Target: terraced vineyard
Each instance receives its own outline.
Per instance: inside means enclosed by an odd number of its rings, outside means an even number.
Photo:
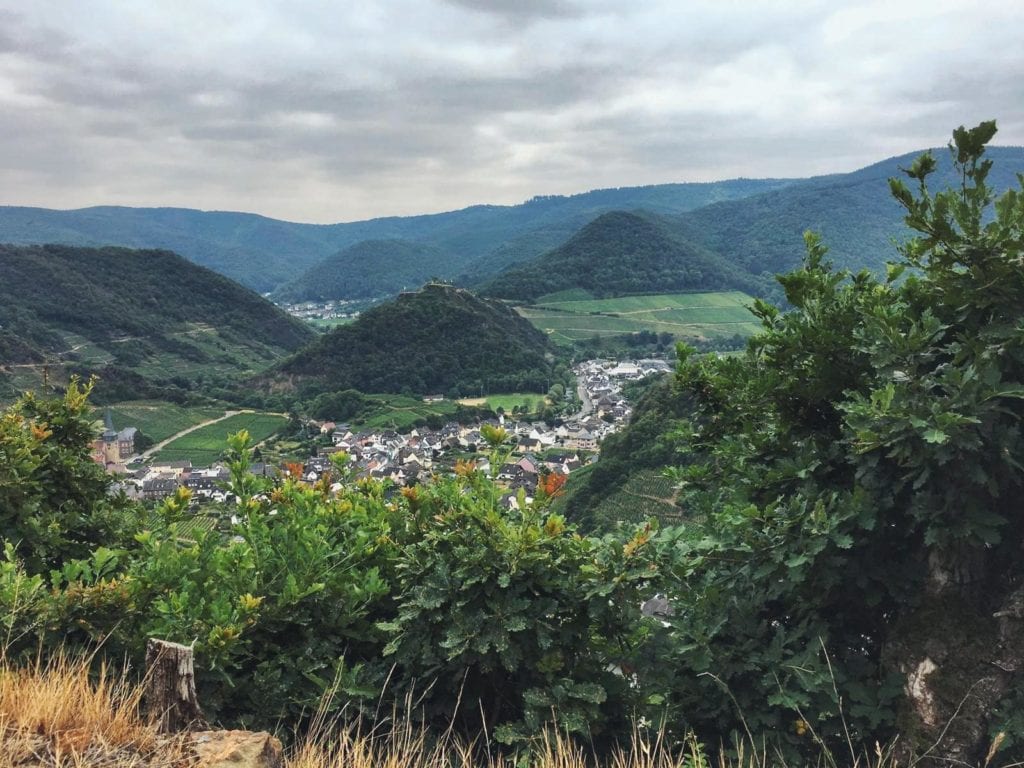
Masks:
[[[655,516],[664,522],[677,522],[681,511],[674,503],[676,492],[672,480],[663,476],[656,470],[643,470],[632,476],[621,489],[609,496],[600,503],[594,512],[594,518],[605,521],[637,522]]]
[[[136,401],[120,403],[110,406],[113,423],[116,429],[135,427],[156,442],[164,440],[192,426],[224,414],[224,408],[187,407],[167,402],[155,401]],[[99,420],[104,418],[105,408],[96,408],[93,415]]]
[[[182,436],[170,443],[156,454],[154,460],[167,461],[191,460],[194,466],[206,466],[216,462],[227,448],[227,436],[243,429],[248,430],[254,443],[259,443],[278,431],[288,421],[285,417],[273,414],[251,413],[240,413]]]
[[[760,325],[747,308],[754,300],[740,291],[722,292],[630,296],[611,299],[581,299],[543,302],[526,307],[520,307],[516,310],[537,327],[549,334],[554,341],[567,344],[596,336],[609,336],[641,332],[668,333],[678,340],[693,339],[712,340],[737,335],[748,336],[760,329]]]

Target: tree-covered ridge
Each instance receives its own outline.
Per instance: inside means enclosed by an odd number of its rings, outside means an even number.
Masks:
[[[665,213],[674,213],[783,186],[789,181],[736,179],[722,182],[674,184],[599,190],[568,196],[545,196],[515,206],[479,205],[440,214],[383,218],[327,225],[300,224],[244,213],[171,208],[133,208],[105,206],[66,211],[0,205],[0,241],[24,244],[58,243],[81,246],[111,245],[172,250],[256,290],[266,293],[278,288],[323,259],[361,241],[398,239],[423,243],[440,249],[448,258],[437,263],[433,275],[452,279],[471,270],[470,263],[495,251],[495,261],[487,276],[510,263],[508,259],[532,257],[552,248],[600,213],[618,208],[644,208]]]
[[[557,249],[499,275],[484,289],[488,295],[521,301],[530,301],[542,295],[572,288],[583,288],[599,298],[639,293],[665,293],[674,291],[735,289],[762,296],[769,287],[767,281],[738,269],[705,248],[687,241],[673,234],[661,219],[647,214],[618,211],[601,215]]]
[[[166,251],[137,251],[119,248],[82,248],[56,245],[34,246],[0,245],[3,278],[0,283],[0,362],[8,364],[54,362],[74,363],[86,353],[120,369],[123,373],[145,371],[147,375],[171,375],[176,361],[199,364],[222,357],[243,368],[263,367],[314,338],[310,329],[255,293],[214,272]]]
[[[275,300],[289,302],[313,300],[326,301],[341,299],[369,299],[393,295],[401,291],[417,288],[439,272],[451,258],[434,246],[400,240],[366,240],[351,246],[319,262],[274,293]]]
[[[362,314],[355,322],[334,329],[279,365],[268,381],[271,387],[288,386],[309,397],[320,392],[356,389],[365,392],[409,392],[417,394],[449,393],[457,389],[463,396],[496,391],[548,391],[551,364],[546,355],[548,345],[546,337],[508,307],[498,302],[483,300],[464,290],[440,284],[429,284],[419,291],[407,293]]]
[[[642,211],[605,213],[554,250],[506,269],[483,288],[490,295],[527,301],[545,292],[582,287],[600,296],[668,290],[713,290],[725,284],[755,295],[777,297],[770,276],[798,267],[803,249],[803,233],[809,229],[819,232],[828,244],[834,261],[844,268],[880,270],[891,256],[893,243],[911,235],[902,219],[899,207],[887,193],[887,180],[913,161],[914,155],[904,155],[849,173],[796,181],[783,187],[729,201],[722,201],[672,216],[651,216]],[[998,193],[1012,187],[1018,172],[1024,171],[1024,150],[998,146],[989,150],[999,162],[988,184]],[[937,156],[936,172],[939,185],[958,181],[952,161],[943,156]],[[547,287],[552,279],[558,287]]]
[[[901,169],[910,166],[917,155],[911,154],[889,159],[851,173],[804,180],[782,189],[772,190],[740,200],[721,202],[675,216],[673,228],[679,235],[712,251],[733,265],[757,275],[782,273],[798,267],[803,249],[803,233],[808,230],[817,232],[828,245],[830,257],[840,268],[881,270],[892,257],[893,241],[902,241],[913,234],[904,222],[901,208],[888,193],[888,179],[901,174]],[[1002,192],[1016,185],[1016,174],[1024,171],[1024,149],[1016,147],[989,147],[988,154],[996,163],[987,184],[996,192]],[[958,185],[959,177],[952,161],[944,151],[937,151],[933,186]]]

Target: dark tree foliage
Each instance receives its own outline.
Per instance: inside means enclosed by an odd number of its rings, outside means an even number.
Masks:
[[[620,212],[611,212],[597,218],[560,247],[529,262],[502,273],[485,288],[486,294],[502,298],[529,301],[542,295],[572,288],[584,288],[598,298],[641,293],[735,289],[761,296],[772,290],[771,282],[743,271],[702,246],[695,244],[673,234],[664,221],[649,214]]]
[[[404,294],[396,300],[365,312],[354,323],[336,328],[279,366],[277,378],[296,377],[300,394],[310,399],[321,392],[353,389],[373,393],[444,393],[456,386],[466,393],[520,391],[546,392],[552,377],[552,365],[546,357],[548,346],[546,337],[504,304],[482,300],[465,291],[438,284],[429,284],[417,293]]]
[[[438,272],[452,258],[436,247],[424,244],[400,240],[369,240],[355,244],[320,262],[275,292],[275,299],[285,301],[352,299],[369,299],[396,294],[400,291],[417,288]]]
[[[332,419],[342,421],[350,420],[363,413],[373,402],[356,390],[349,389],[339,391],[323,393],[315,397],[308,407],[309,415],[316,419]]]

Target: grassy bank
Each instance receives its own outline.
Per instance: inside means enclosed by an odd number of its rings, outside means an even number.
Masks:
[[[110,409],[114,427],[119,430],[128,427],[135,427],[156,442],[164,440],[187,428],[224,414],[224,408],[198,407],[190,407],[162,401],[149,400],[124,402],[111,405]],[[97,419],[103,419],[107,408],[96,408],[93,413]]]

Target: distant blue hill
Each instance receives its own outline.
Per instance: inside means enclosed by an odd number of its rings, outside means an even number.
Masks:
[[[661,213],[678,213],[719,201],[734,199],[785,186],[788,180],[737,180],[700,184],[676,184],[600,190],[569,196],[543,196],[515,206],[480,205],[446,213],[324,225],[292,223],[246,213],[203,211],[179,208],[96,207],[65,211],[42,208],[0,206],[0,242],[20,244],[116,245],[137,248],[159,248],[173,251],[264,293],[297,279],[306,270],[331,255],[365,240],[399,240],[417,242],[439,250],[433,260],[432,274],[450,279],[473,271],[473,263],[493,255],[493,266],[484,271],[491,275],[509,262],[535,256],[563,242],[581,227],[603,212],[623,208],[641,208]]]
[[[323,225],[291,223],[251,214],[168,208],[99,207],[68,211],[0,206],[0,242],[30,244],[115,245],[172,250],[256,290],[289,299],[354,298],[393,295],[404,286],[418,284],[428,277],[439,277],[470,286],[483,286],[508,269],[551,275],[554,266],[548,257],[598,217],[614,211],[641,212],[674,242],[671,273],[687,273],[686,286],[699,271],[713,276],[715,285],[727,274],[730,285],[771,285],[770,276],[798,264],[803,252],[802,233],[809,229],[821,232],[834,260],[843,266],[876,268],[895,254],[893,242],[905,236],[901,210],[889,196],[887,181],[921,153],[917,152],[888,159],[853,172],[802,179],[733,180],[703,184],[673,184],[598,190],[570,196],[542,196],[515,206],[479,205],[445,213]],[[995,161],[991,182],[996,189],[1006,189],[1024,169],[1024,147],[990,147],[987,154]],[[603,275],[615,261],[615,248],[629,241],[604,223],[610,241],[604,248],[590,230],[586,243],[601,252]],[[934,150],[941,165],[934,186],[957,183],[946,149]],[[702,263],[691,270],[681,258],[685,252]],[[626,287],[643,281],[635,277],[612,281]],[[579,247],[571,259],[576,266],[586,261]],[[660,270],[650,267],[645,274],[657,281]],[[623,265],[634,263],[628,253],[621,253]],[[643,290],[661,290],[664,286],[651,284]]]

